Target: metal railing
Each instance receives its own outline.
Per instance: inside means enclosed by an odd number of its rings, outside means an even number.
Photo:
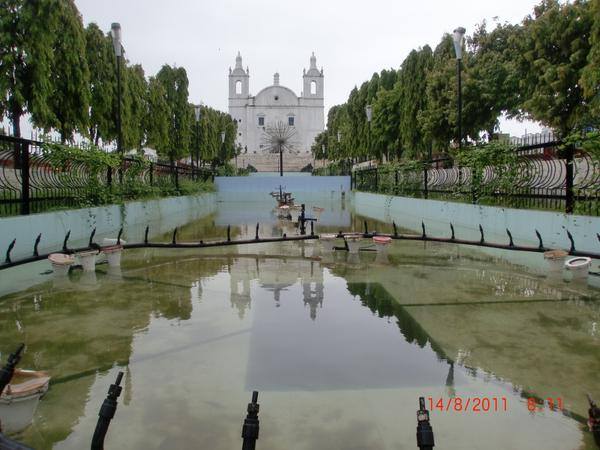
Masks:
[[[385,165],[376,168],[354,171],[352,180],[354,190],[420,198],[470,202],[476,204],[523,208],[532,208],[556,210],[592,215],[600,215],[600,162],[581,149],[570,148],[563,151],[558,151],[560,141],[548,141],[542,143],[519,147],[515,151],[517,155],[516,165],[513,169],[509,185],[498,182],[507,171],[507,167],[486,166],[474,181],[471,168],[458,166],[451,158],[440,158],[422,162],[422,169],[403,171],[402,167]]]
[[[142,163],[138,158],[124,157],[118,169],[107,165],[99,171],[93,170],[87,163],[79,161],[70,161],[61,168],[57,168],[42,150],[43,142],[0,135],[0,216],[23,215],[45,211],[61,207],[75,207],[84,204],[100,204],[105,203],[99,196],[99,190],[118,193],[121,198],[134,198],[144,190],[148,191],[153,188],[174,193],[179,191],[183,180],[204,181],[215,178],[211,169],[161,162]]]

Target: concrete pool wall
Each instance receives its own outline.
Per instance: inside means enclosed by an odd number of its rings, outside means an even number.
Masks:
[[[421,232],[421,221],[425,223],[428,236],[450,237],[451,233],[449,223],[453,224],[457,238],[476,240],[480,238],[479,223],[483,227],[486,241],[508,244],[507,228],[511,231],[515,244],[538,246],[538,242],[535,232],[536,228],[540,233],[545,247],[569,249],[570,245],[566,231],[568,229],[573,236],[577,249],[600,253],[600,243],[596,235],[600,230],[600,217],[572,215],[556,212],[525,209],[516,209],[402,197],[360,192],[355,192],[353,198],[355,210],[358,214],[389,223],[394,221],[398,226]]]
[[[16,238],[16,244],[10,256],[15,260],[32,255],[34,243],[38,234],[43,233],[39,248],[40,254],[60,249],[67,231],[71,231],[69,246],[73,247],[86,245],[92,230],[96,228],[95,242],[99,242],[102,237],[116,237],[119,229],[124,228],[123,238],[132,242],[141,241],[144,236],[145,227],[150,226],[150,237],[166,232],[216,211],[216,193],[206,193],[198,196],[182,196],[143,201],[128,202],[122,205],[110,205],[99,207],[58,211],[46,213],[4,218],[0,220],[0,251],[4,254],[12,240]]]

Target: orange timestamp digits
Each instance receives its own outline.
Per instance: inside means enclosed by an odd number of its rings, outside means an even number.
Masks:
[[[563,400],[559,397],[555,398],[537,399],[533,397],[527,397],[527,407],[530,412],[539,412],[543,411],[546,406],[553,410],[563,410]]]
[[[437,410],[443,412],[462,412],[485,413],[504,411],[507,411],[507,397],[489,397],[460,397],[438,398],[428,397],[431,412]]]

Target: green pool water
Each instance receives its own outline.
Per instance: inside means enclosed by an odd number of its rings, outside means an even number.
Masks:
[[[106,449],[241,449],[241,426],[252,390],[259,390],[261,428],[257,449],[414,449],[418,396],[432,403],[453,401],[450,410],[432,409],[431,420],[438,449],[573,449],[596,448],[582,421],[587,417],[586,392],[600,394],[599,291],[585,285],[549,278],[502,258],[455,245],[394,241],[386,259],[369,250],[350,256],[346,252],[324,253],[316,240],[195,250],[126,250],[120,270],[99,265],[95,274],[74,273],[60,281],[47,274],[45,282],[0,298],[0,348],[3,362],[19,341],[28,345],[21,367],[48,371],[54,383],[38,407],[32,425],[14,437],[38,449],[88,449],[100,406],[118,371],[125,372],[119,406],[106,440]],[[186,241],[224,237],[225,225],[214,215],[179,229],[178,239]],[[490,399],[491,411],[455,411],[453,399]],[[261,222],[261,236],[297,232],[290,225],[276,220]],[[529,412],[527,398],[561,400],[564,412],[540,405],[541,411]],[[346,227],[334,223],[318,227],[318,231],[361,228],[364,218],[350,212]],[[255,222],[232,225],[233,238],[254,236]],[[386,225],[369,220],[369,227],[386,231]],[[168,242],[171,233],[159,238]]]

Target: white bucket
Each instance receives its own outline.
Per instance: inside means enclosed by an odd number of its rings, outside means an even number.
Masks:
[[[592,263],[591,258],[587,257],[577,257],[569,259],[565,263],[565,268],[572,273],[572,280],[582,280],[586,279],[589,275],[589,269]]]
[[[287,219],[288,218],[290,213],[290,209],[289,206],[285,205],[277,207],[278,213],[277,212],[278,217],[279,217]]]
[[[351,234],[349,235],[345,235],[344,237],[348,246],[349,252],[351,254],[358,254],[360,247],[362,239],[362,235],[358,234]]]
[[[84,272],[91,272],[95,271],[96,256],[99,252],[96,250],[89,250],[91,251],[86,251],[78,253],[76,255],[79,261],[82,266]]]
[[[548,270],[553,273],[562,272],[565,263],[565,259],[568,257],[568,252],[561,250],[551,250],[544,252],[544,258],[547,264]]]
[[[298,222],[301,212],[301,207],[299,206],[294,206],[289,209],[289,210],[291,217],[291,221],[295,223],[296,222]]]
[[[392,241],[391,237],[383,236],[373,236],[373,241],[376,247],[377,253],[378,254],[387,254],[388,248]]]
[[[12,384],[7,386],[0,397],[0,418],[3,433],[14,433],[25,429],[32,421],[41,396],[47,392],[49,380],[45,373],[16,369],[14,374],[32,374],[38,379],[32,378],[20,386]],[[15,390],[11,391],[10,387]]]
[[[316,206],[312,208],[313,214],[313,218],[319,220],[321,215],[325,208],[317,207]]]
[[[112,246],[117,245],[118,238],[103,238],[102,245],[104,247]],[[119,245],[123,245],[126,244],[126,241],[122,239],[121,239],[119,243]]]
[[[337,238],[335,234],[321,234],[319,237],[323,251],[326,252],[333,252],[334,250],[336,239]]]
[[[115,245],[103,248],[102,251],[106,254],[109,266],[110,267],[119,267],[121,263],[122,246],[118,245]]]
[[[67,275],[69,271],[70,267],[75,261],[73,256],[60,253],[53,253],[48,256],[48,259],[51,263],[53,270],[55,276],[59,277],[63,277]]]

